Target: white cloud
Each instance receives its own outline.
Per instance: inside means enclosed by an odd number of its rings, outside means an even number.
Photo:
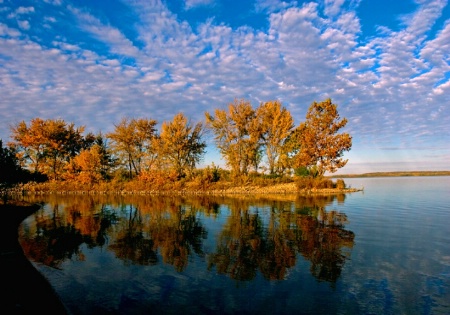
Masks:
[[[186,21],[181,21],[159,1],[136,0],[129,4],[134,14],[134,38],[116,26],[84,9],[72,7],[62,13],[77,20],[72,32],[81,32],[78,38],[53,33],[47,34],[52,40],[47,43],[28,36],[17,28],[0,23],[0,59],[4,66],[0,68],[0,92],[2,96],[0,125],[5,126],[19,118],[26,120],[36,117],[62,117],[97,131],[107,132],[124,116],[156,118],[160,122],[172,118],[177,111],[189,113],[194,120],[201,120],[205,111],[212,111],[238,98],[246,98],[253,102],[280,99],[293,115],[297,123],[304,119],[304,115],[311,102],[331,97],[339,106],[340,115],[349,119],[348,129],[354,134],[360,148],[387,146],[395,146],[392,139],[400,138],[405,145],[426,143],[432,136],[442,143],[450,139],[439,135],[450,135],[449,106],[450,85],[449,80],[450,22],[431,39],[430,30],[442,11],[443,1],[425,2],[398,31],[388,30],[382,35],[363,42],[358,15],[342,2],[326,2],[327,17],[322,13],[323,7],[309,1],[296,8],[290,1],[278,6],[271,0],[258,1],[259,9],[268,13],[269,28],[267,32],[245,27],[234,29],[211,20],[200,22],[195,30]],[[91,40],[108,47],[107,51],[96,50],[87,44]],[[54,18],[46,18],[52,25],[51,33],[60,21]],[[7,134],[6,126],[0,131]]]
[[[16,29],[12,28],[9,27],[5,24],[0,23],[0,36],[11,37],[17,37],[21,35],[21,32]]]
[[[289,1],[269,0],[256,0],[255,3],[255,10],[258,12],[266,12],[271,13],[280,11],[295,5],[295,2]]]
[[[210,5],[214,3],[214,0],[186,0],[185,3],[185,7],[187,10],[200,6],[206,6]]]
[[[25,14],[34,13],[35,11],[34,7],[20,7],[14,12],[17,14]]]
[[[449,101],[450,89],[450,80],[447,80],[447,81],[441,84],[440,84],[433,89],[433,92],[437,95],[446,95],[447,97],[447,101]],[[441,107],[440,108],[441,110]],[[440,110],[439,111],[440,113]]]
[[[118,29],[107,25],[102,24],[99,19],[89,14],[75,8],[71,8],[72,13],[76,16],[79,22],[82,29],[89,33],[94,37],[106,43],[110,46],[112,53],[115,53],[135,57],[138,53],[137,49],[130,40],[125,37]]]
[[[324,12],[326,15],[330,16],[334,16],[339,14],[340,12],[341,14],[341,6],[344,4],[345,0],[324,0],[325,7]]]
[[[21,28],[23,30],[28,30],[30,29],[30,25],[29,21],[25,20],[19,20],[17,21],[19,28]]]
[[[53,5],[58,6],[62,5],[62,0],[42,0],[46,3]]]
[[[55,22],[57,21],[56,18],[52,17],[44,17],[44,21],[53,23],[57,23]]]

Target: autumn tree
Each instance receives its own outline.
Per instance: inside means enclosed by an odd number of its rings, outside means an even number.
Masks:
[[[101,147],[97,145],[94,145],[88,149],[84,149],[76,156],[72,159],[67,168],[68,172],[66,178],[74,179],[83,183],[91,184],[98,182],[102,179],[101,169],[102,171],[101,158]]]
[[[283,145],[294,126],[292,117],[289,111],[284,107],[283,107],[279,101],[271,101],[260,104],[256,111],[256,120],[261,132],[261,142],[265,149],[270,174],[282,174],[287,167],[284,154],[285,153]]]
[[[139,175],[147,159],[149,159],[154,152],[152,144],[153,141],[158,135],[155,127],[158,121],[151,119],[135,119],[123,118],[119,124],[115,125],[115,131],[107,134],[107,138],[111,140],[111,148],[114,153],[126,166],[129,172],[130,179],[133,176],[133,171],[135,175]]]
[[[45,158],[45,153],[44,128],[45,121],[39,118],[31,119],[30,127],[25,121],[22,121],[10,128],[12,133],[11,138],[14,140],[9,144],[16,149],[18,158],[19,158],[23,166],[30,168],[33,172],[37,172],[41,171],[43,162]]]
[[[52,179],[58,179],[70,158],[78,154],[82,148],[90,147],[92,139],[91,135],[83,138],[84,126],[77,127],[72,123],[68,124],[64,120],[60,119],[53,120],[51,119],[44,120],[40,118],[31,119],[29,126],[23,121],[11,127],[13,141],[10,144],[17,152],[19,158],[25,166],[29,168],[34,172],[40,172],[46,174]]]
[[[161,130],[159,145],[159,158],[164,159],[170,167],[176,171],[178,177],[182,177],[191,172],[201,160],[205,152],[206,144],[202,139],[204,128],[203,124],[201,122],[193,124],[189,121],[183,113],[177,113],[171,122],[163,122]]]
[[[252,165],[256,169],[261,159],[259,152],[260,146],[260,129],[255,119],[255,111],[249,102],[244,100],[236,100],[229,105],[227,110],[215,109],[214,116],[207,112],[205,114],[207,126],[213,131],[216,145],[230,167],[235,175],[246,174]]]
[[[109,172],[114,166],[116,161],[112,157],[107,146],[106,140],[100,132],[98,135],[94,137],[93,144],[89,147],[81,150],[79,154],[72,158],[68,165],[66,167],[66,172],[63,177],[66,179],[76,180],[85,183],[92,184],[108,178]]]
[[[337,109],[337,105],[333,104],[330,98],[320,103],[313,102],[309,108],[306,116],[306,120],[297,127],[296,134],[299,145],[299,150],[295,158],[295,166],[299,168],[303,167],[308,169],[315,168],[318,176],[323,176],[326,171],[333,173],[339,168],[345,166],[348,160],[342,158],[345,151],[350,151],[352,143],[352,137],[347,133],[338,133],[347,123],[347,118],[340,119]]]

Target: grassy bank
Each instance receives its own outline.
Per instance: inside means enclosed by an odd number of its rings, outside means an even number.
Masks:
[[[79,182],[59,181],[52,181],[41,183],[29,183],[15,187],[13,194],[119,194],[148,195],[171,195],[175,194],[180,195],[186,194],[205,195],[229,195],[244,194],[255,195],[278,194],[323,194],[344,193],[360,191],[361,189],[346,187],[345,183],[341,178],[334,181],[328,178],[319,179],[305,178],[295,180],[291,179],[278,180],[250,180],[239,182],[220,181],[216,182],[182,181],[168,181],[159,183],[140,181],[116,182],[104,182],[93,184],[84,184]]]

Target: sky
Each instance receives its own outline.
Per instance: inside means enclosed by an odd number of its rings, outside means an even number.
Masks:
[[[29,123],[33,118],[62,119],[77,126],[86,126],[86,132],[112,132],[123,117],[157,119],[159,129],[163,121],[170,121],[181,111],[194,123],[205,120],[205,112],[213,113],[215,109],[224,109],[235,100],[248,100],[255,108],[262,102],[277,100],[290,111],[296,126],[302,122],[311,103],[331,99],[338,107],[338,113],[349,121],[342,131],[349,133],[353,139],[352,149],[343,156],[350,161],[336,174],[349,174],[384,171],[431,170],[450,170],[450,5],[447,0],[319,0],[311,1],[239,0],[44,0],[40,1],[0,0],[0,138],[5,143],[10,141],[10,127],[22,121]],[[225,165],[209,133],[205,137],[208,147],[202,165]]]

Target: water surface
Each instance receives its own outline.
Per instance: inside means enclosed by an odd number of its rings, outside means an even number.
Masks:
[[[364,191],[345,195],[318,197],[280,196],[259,198],[249,196],[223,197],[168,197],[42,196],[29,198],[43,203],[43,208],[22,223],[20,240],[26,255],[54,287],[64,303],[73,314],[345,314],[450,314],[450,177],[346,178],[346,183],[356,188],[364,187]]]

